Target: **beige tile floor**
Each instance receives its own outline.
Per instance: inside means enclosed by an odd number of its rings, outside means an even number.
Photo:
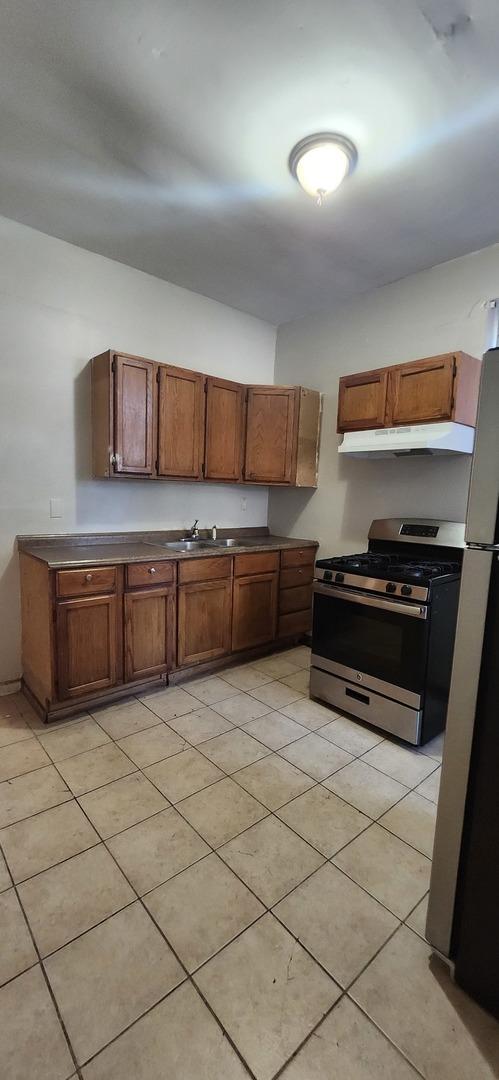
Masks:
[[[309,650],[302,646],[264,659],[85,714],[51,729],[41,724],[20,694],[0,700],[0,1055],[2,1080],[233,1080],[411,1080],[491,1080],[499,1075],[499,1026],[451,983],[446,968],[433,958],[423,936],[443,739],[413,751],[308,698]]]

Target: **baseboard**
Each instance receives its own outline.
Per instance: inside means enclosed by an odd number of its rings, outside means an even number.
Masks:
[[[19,692],[21,688],[21,679],[16,679],[0,683],[0,697],[9,695],[15,693]]]

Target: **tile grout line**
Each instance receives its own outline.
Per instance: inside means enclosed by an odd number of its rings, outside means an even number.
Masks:
[[[13,885],[18,903],[30,935],[37,958],[37,962],[25,970],[32,970],[34,967],[39,966],[57,1017],[65,1039],[78,1077],[81,1077],[79,1066],[64,1022],[56,999],[46,973],[38,946],[18,890],[17,886],[13,881]],[[0,850],[8,866],[4,850],[0,842]],[[22,972],[13,978],[18,978],[26,972]],[[9,979],[9,983],[13,981]]]

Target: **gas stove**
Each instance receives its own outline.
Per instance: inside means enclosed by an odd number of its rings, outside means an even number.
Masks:
[[[311,685],[312,695],[389,731],[416,745],[436,735],[444,726],[451,667],[464,539],[464,524],[413,518],[376,520],[370,526],[367,551],[317,560],[315,571]]]
[[[358,554],[341,556],[318,560],[316,564],[316,579],[369,590],[427,601],[431,582],[451,579],[460,575],[460,562],[456,560],[446,560],[416,557],[411,558],[410,554],[393,551],[385,553],[369,551]]]

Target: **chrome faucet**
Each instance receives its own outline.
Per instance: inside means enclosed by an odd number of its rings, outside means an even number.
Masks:
[[[193,526],[191,527],[189,531],[189,535],[191,539],[197,539],[199,538],[199,534],[198,523],[199,519],[195,519]]]

